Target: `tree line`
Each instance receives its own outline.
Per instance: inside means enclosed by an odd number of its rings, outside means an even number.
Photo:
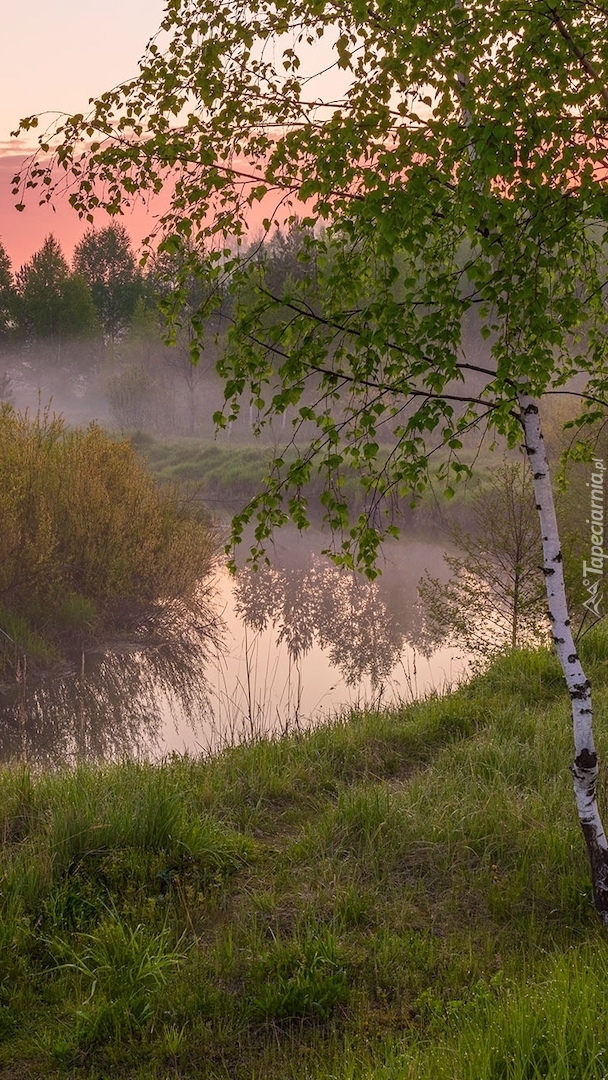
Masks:
[[[196,263],[194,251],[158,251],[142,267],[125,227],[114,221],[103,229],[89,228],[76,247],[70,264],[55,236],[47,236],[39,249],[16,271],[0,239],[0,399],[11,401],[15,381],[24,371],[33,388],[49,382],[61,372],[79,376],[91,391],[93,379],[100,377],[109,410],[116,424],[123,429],[145,428],[193,434],[201,432],[201,380],[215,374],[219,339],[228,335],[234,314],[227,290],[219,311],[211,311],[210,297],[196,273],[188,269],[189,262]],[[305,231],[296,224],[284,233],[279,230],[269,241],[252,243],[247,254],[258,269],[258,284],[282,294],[289,282],[310,274],[310,269],[301,259]],[[221,407],[222,397],[219,379],[214,407]],[[250,290],[252,308],[259,298]],[[211,410],[206,417],[211,428]]]
[[[3,344],[43,342],[66,347],[72,342],[101,340],[110,346],[126,330],[138,300],[149,300],[150,286],[139,268],[126,230],[123,226],[112,224],[105,228],[88,230],[77,246],[70,266],[57,239],[52,235],[47,236],[39,250],[15,273],[4,247],[0,244],[0,338]]]

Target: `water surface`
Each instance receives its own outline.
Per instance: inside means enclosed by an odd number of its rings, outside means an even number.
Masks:
[[[25,675],[19,684],[5,691],[0,702],[0,759],[25,760],[45,767],[82,760],[108,760],[131,757],[156,760],[172,752],[198,754],[253,736],[303,729],[356,705],[406,702],[455,683],[466,671],[465,659],[444,648],[425,659],[417,647],[419,630],[415,599],[418,580],[427,568],[436,576],[444,571],[442,546],[427,540],[407,538],[386,548],[381,577],[373,581],[338,570],[320,553],[321,539],[284,532],[272,552],[272,565],[254,573],[244,568],[234,579],[224,569],[202,587],[199,609],[187,615],[177,606],[166,611],[166,634],[157,630],[73,655],[65,669],[33,682]]]

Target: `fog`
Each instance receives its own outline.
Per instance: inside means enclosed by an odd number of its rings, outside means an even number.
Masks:
[[[198,634],[201,619],[176,623],[163,641],[131,640],[70,654],[61,669],[5,690],[0,700],[0,759],[16,757],[49,766],[61,761],[121,757],[126,753],[157,758],[172,750],[195,753],[243,738],[307,726],[355,704],[410,699],[459,678],[466,667],[462,659],[443,649],[430,664],[416,649],[416,589],[423,572],[444,573],[442,537],[418,535],[400,544],[392,542],[383,553],[380,578],[375,582],[341,573],[320,553],[328,540],[315,526],[305,534],[283,529],[270,547],[274,567],[257,575],[243,569],[235,582],[222,570],[204,586],[211,606],[205,625],[214,629]],[[227,430],[216,435],[212,417],[223,401],[222,383],[205,360],[188,380],[168,350],[158,350],[146,368],[118,343],[112,354],[73,349],[62,357],[53,346],[25,349],[4,359],[10,382],[5,396],[18,411],[49,408],[75,427],[95,421],[108,430],[129,434],[136,427],[162,439],[191,435],[226,447],[253,443],[249,411]],[[268,434],[278,442],[291,436],[289,415]]]

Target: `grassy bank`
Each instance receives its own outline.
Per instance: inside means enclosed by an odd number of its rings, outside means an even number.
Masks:
[[[3,1077],[96,1077],[300,1080],[534,1080],[600,1080],[608,1072],[608,942],[592,910],[585,854],[574,810],[568,769],[571,753],[567,699],[554,658],[541,652],[513,654],[455,694],[381,714],[361,713],[305,736],[239,747],[207,761],[171,760],[159,767],[128,764],[34,777],[21,766],[3,770],[0,809],[3,867],[0,885],[0,1071]],[[583,640],[581,652],[595,684],[599,715],[607,706],[606,634]],[[600,726],[600,749],[606,757],[606,734]]]
[[[252,438],[250,443],[211,442],[195,438],[160,439],[145,432],[134,432],[130,438],[131,445],[144,461],[150,473],[160,485],[179,483],[213,507],[216,503],[238,509],[260,492],[274,449]],[[492,474],[501,459],[500,455],[484,451],[482,456],[478,447],[464,455],[471,463],[475,462],[475,476],[467,483],[457,487],[454,499],[449,502],[443,498],[440,487],[436,492],[431,486],[422,496],[414,511],[408,497],[397,500],[394,505],[395,512],[406,527],[440,521],[445,517],[465,525],[471,521],[471,499],[473,494]],[[358,475],[353,471],[346,470],[342,492],[353,513],[361,509],[363,496]],[[319,499],[323,489],[323,478],[315,473],[305,489],[312,519],[320,522],[325,511]],[[384,461],[390,452],[390,446],[381,448],[379,458]],[[294,452],[287,450],[283,456],[288,462]],[[434,460],[436,466],[442,458],[439,453]]]

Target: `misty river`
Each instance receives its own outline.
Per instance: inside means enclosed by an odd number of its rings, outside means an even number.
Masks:
[[[419,649],[416,603],[418,581],[427,569],[434,577],[444,574],[443,549],[436,541],[409,536],[386,547],[380,577],[373,582],[339,570],[320,553],[324,538],[285,530],[278,535],[272,551],[273,564],[254,573],[245,568],[234,578],[222,569],[202,585],[201,605],[194,616],[175,607],[169,609],[166,640],[156,630],[148,639],[122,640],[74,654],[62,671],[34,680],[24,673],[19,683],[0,694],[0,759],[48,767],[87,760],[110,760],[128,757],[157,760],[173,752],[195,755],[217,750],[243,739],[304,729],[357,705],[410,701],[455,683],[466,674],[466,659],[446,648],[425,657]]]

